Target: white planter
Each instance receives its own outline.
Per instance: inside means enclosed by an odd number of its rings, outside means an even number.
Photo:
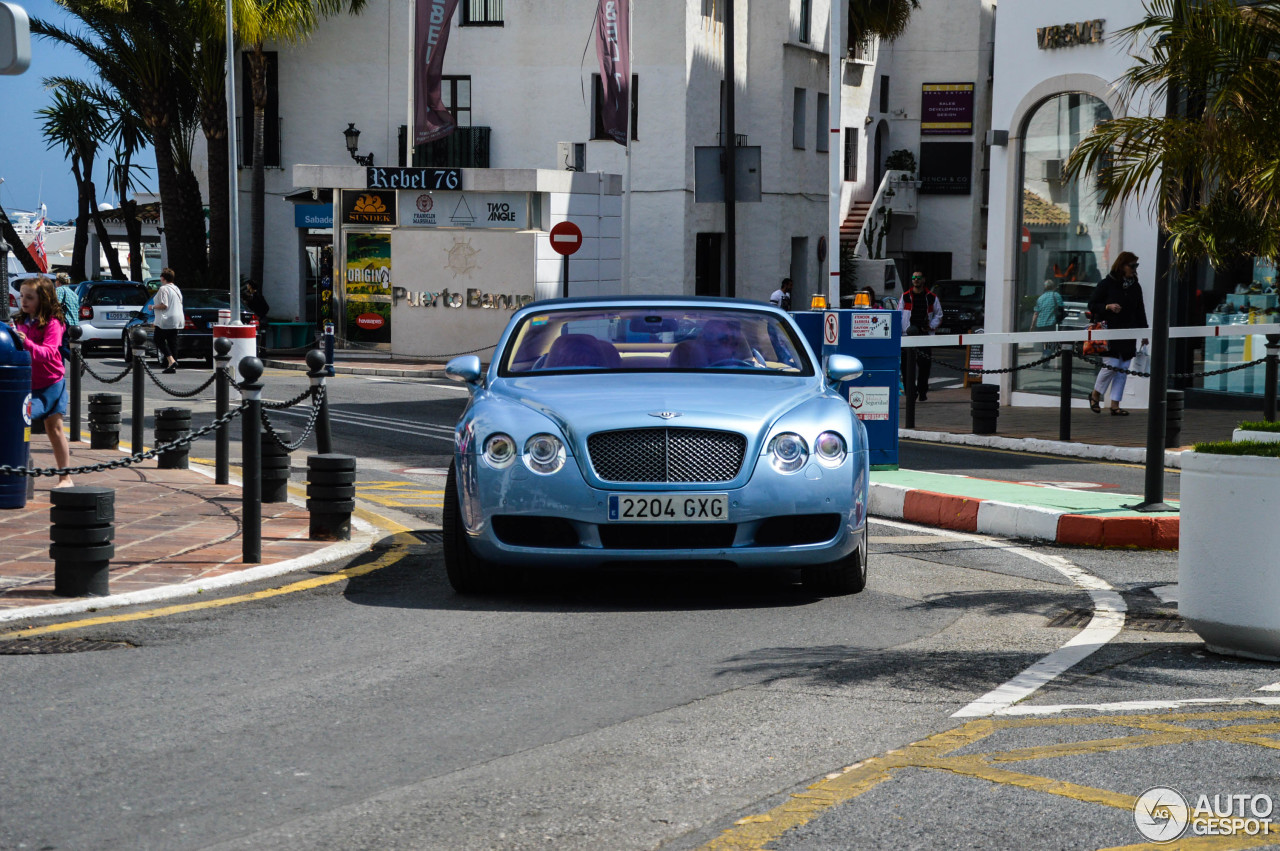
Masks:
[[[1235,429],[1232,436],[1232,442],[1250,441],[1261,442],[1280,442],[1280,432],[1258,431],[1253,430]]]
[[[1179,560],[1179,612],[1213,652],[1280,662],[1280,458],[1208,454],[1184,451],[1181,458]]]

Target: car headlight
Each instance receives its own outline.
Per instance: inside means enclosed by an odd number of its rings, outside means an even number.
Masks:
[[[526,441],[523,458],[525,465],[532,471],[539,474],[551,474],[560,470],[564,465],[566,457],[565,447],[561,440],[553,435],[544,433],[534,435]]]
[[[504,469],[512,464],[516,456],[516,446],[514,441],[509,435],[502,433],[495,433],[486,438],[483,448],[483,457],[487,464],[497,469]]]
[[[839,467],[845,460],[847,453],[845,440],[838,432],[826,431],[819,435],[814,444],[814,452],[817,460],[824,466],[831,468]]]
[[[803,438],[798,434],[787,432],[775,436],[769,444],[769,452],[771,456],[771,463],[775,470],[784,473],[793,473],[803,468],[808,458],[808,448]]]

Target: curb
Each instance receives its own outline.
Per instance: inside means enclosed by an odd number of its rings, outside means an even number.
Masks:
[[[869,513],[876,517],[906,521],[945,529],[1076,546],[1163,550],[1178,550],[1179,518],[1175,516],[1150,517],[1134,516],[1101,517],[969,497],[956,496],[900,486],[871,482],[869,498]]]
[[[996,436],[908,429],[899,429],[899,440],[910,439],[933,443],[960,445],[1064,456],[1079,459],[1103,460],[1145,465],[1147,454],[1145,447],[1122,447],[1050,440],[1035,438],[1013,438]],[[1164,467],[1181,469],[1181,450],[1166,450],[1164,454]]]

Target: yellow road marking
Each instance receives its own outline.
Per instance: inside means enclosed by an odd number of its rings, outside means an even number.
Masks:
[[[1280,741],[1266,737],[1280,733],[1280,710],[1239,710],[1214,713],[1203,711],[1138,715],[1035,719],[980,719],[833,773],[769,811],[739,819],[734,826],[701,847],[700,851],[758,851],[834,806],[857,797],[910,768],[955,774],[1131,812],[1138,799],[1134,796],[1052,778],[1010,771],[997,763],[1093,754],[1198,741],[1220,741],[1280,749]],[[1071,727],[1088,725],[1133,727],[1151,731],[1145,734],[960,755],[950,755],[1005,729]],[[1106,850],[1127,851],[1131,849],[1193,849],[1197,851],[1256,847],[1273,843],[1280,827],[1273,825],[1265,835],[1192,837],[1170,843],[1135,844]],[[1201,720],[1254,722],[1207,728],[1186,727],[1178,723]]]
[[[4,633],[0,633],[0,638],[7,639],[27,638],[107,624],[137,621],[261,600],[321,587],[368,574],[396,563],[408,553],[410,545],[419,542],[405,533],[396,533],[396,541],[388,551],[370,563],[346,568],[329,575],[314,577],[275,588],[230,597],[128,613],[85,619]]]

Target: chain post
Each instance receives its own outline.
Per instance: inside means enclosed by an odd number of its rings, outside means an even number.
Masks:
[[[132,355],[133,374],[132,378],[131,451],[134,455],[144,451],[145,441],[145,380],[146,376],[144,363],[146,334],[141,328],[135,328],[129,331]]]
[[[308,373],[313,389],[318,389],[319,399],[319,409],[315,424],[315,435],[318,454],[328,454],[333,452],[327,393],[325,386],[325,378],[332,374],[329,363],[327,363],[325,354],[314,349],[307,352],[305,359],[309,369]]]
[[[1267,344],[1266,351],[1264,407],[1264,416],[1267,422],[1275,422],[1277,418],[1277,382],[1280,378],[1280,335],[1266,334]]]
[[[78,443],[81,439],[82,411],[81,403],[82,357],[80,339],[84,331],[77,325],[71,325],[67,330],[70,340],[69,348],[70,350],[68,383],[69,405],[68,440],[72,443]]]
[[[229,409],[230,379],[229,375],[231,340],[225,337],[216,337],[213,342],[216,375],[215,390],[215,416],[220,419],[225,416]],[[229,424],[224,424],[215,431],[215,484],[225,484],[229,483],[229,445],[230,439]]]
[[[258,382],[264,370],[262,361],[254,357],[244,357],[239,364],[239,372],[243,379],[241,389],[245,404],[245,410],[242,425],[242,559],[247,565],[261,562],[261,446],[262,384]]]
[[[333,367],[334,359],[335,328],[332,320],[325,320],[323,328],[324,352],[324,362],[327,376],[333,376],[335,372]]]
[[[1060,381],[1060,406],[1059,441],[1071,441],[1071,412],[1072,390],[1073,354],[1073,343],[1062,343],[1059,347],[1061,364]]]

